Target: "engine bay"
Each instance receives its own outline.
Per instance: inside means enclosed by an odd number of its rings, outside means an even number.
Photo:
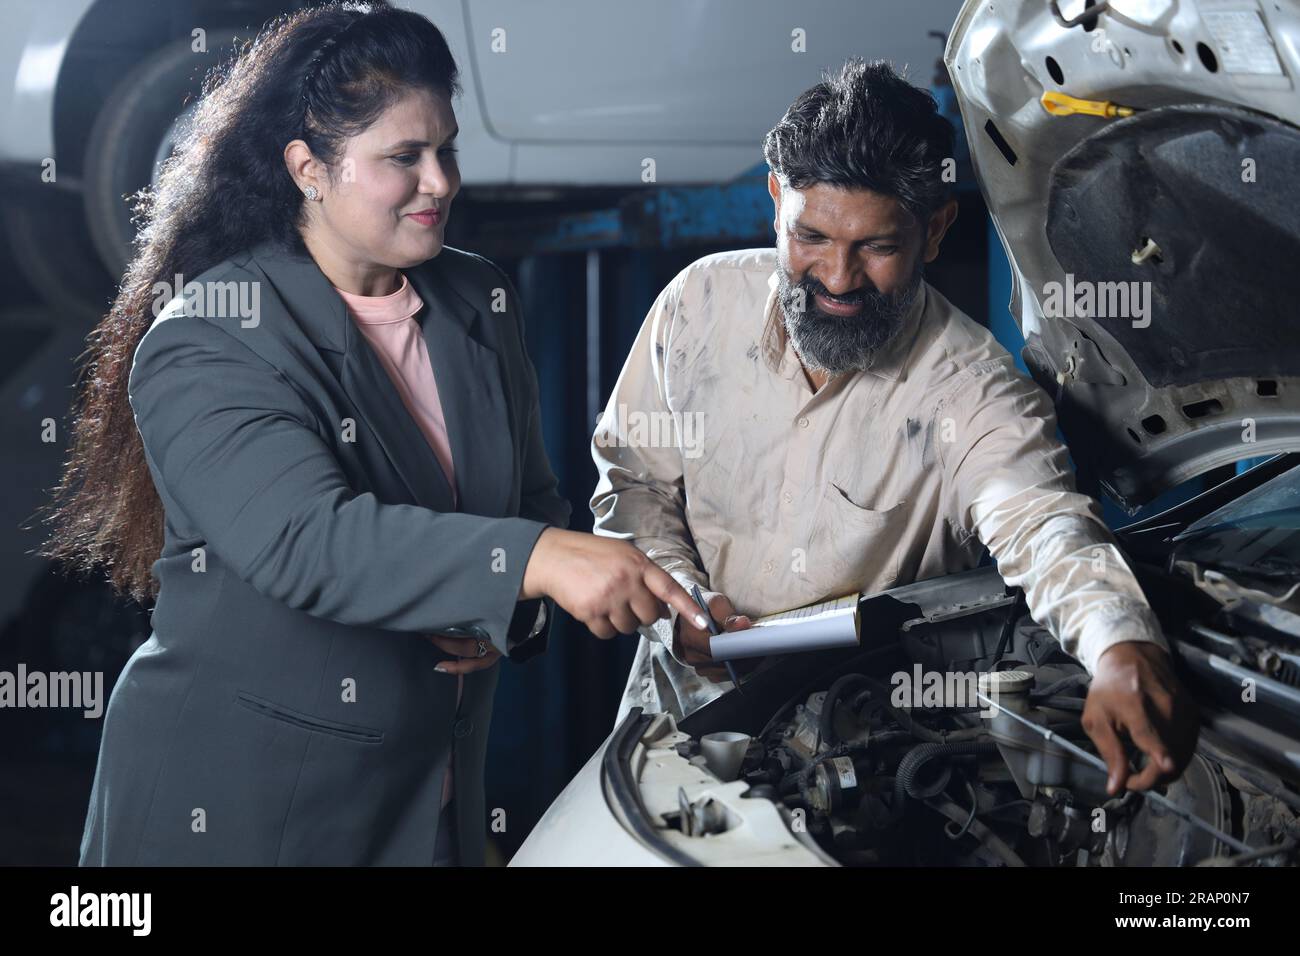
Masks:
[[[894,615],[897,641],[804,665],[799,687],[779,700],[768,681],[780,668],[768,668],[682,722],[676,733],[660,737],[650,755],[672,753],[727,787],[677,787],[675,805],[656,821],[688,856],[705,842],[748,828],[746,807],[765,802],[777,808],[790,834],[823,862],[860,866],[1093,866],[1294,865],[1300,828],[1300,796],[1287,708],[1259,708],[1257,698],[1231,710],[1231,695],[1216,694],[1205,680],[1238,685],[1238,673],[1202,665],[1228,642],[1239,642],[1235,667],[1277,691],[1296,691],[1295,673],[1272,665],[1290,657],[1298,637],[1285,631],[1240,633],[1241,609],[1187,598],[1181,571],[1161,582],[1146,581],[1149,593],[1180,602],[1187,619],[1167,635],[1193,679],[1203,723],[1196,754],[1184,774],[1153,797],[1130,791],[1109,799],[1103,772],[1073,754],[1068,746],[1095,753],[1081,722],[1090,675],[1026,611],[1018,592],[1008,594],[987,568],[947,578],[945,592],[924,581],[875,596],[877,620]]]

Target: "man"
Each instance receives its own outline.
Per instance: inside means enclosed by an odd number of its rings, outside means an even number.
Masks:
[[[699,584],[715,618],[736,630],[752,617],[856,591],[870,592],[975,566],[986,544],[1007,584],[1024,588],[1029,609],[1093,675],[1082,723],[1108,765],[1108,791],[1147,788],[1182,773],[1197,736],[1194,710],[1172,671],[1159,624],[1092,499],[1077,492],[1048,396],[1019,371],[1005,348],[922,279],[958,209],[942,176],[954,133],[928,93],[909,85],[884,64],[851,63],[799,97],[764,141],[778,247],[709,255],[683,270],[657,298],[630,353],[592,442],[600,480],[591,502],[597,534],[628,538],[686,586]],[[634,705],[684,716],[731,688],[724,672],[709,656],[708,634],[675,616],[643,631],[619,717]],[[1146,754],[1146,766],[1131,774],[1122,741],[1125,736]],[[653,424],[666,421],[678,432],[658,442]]]

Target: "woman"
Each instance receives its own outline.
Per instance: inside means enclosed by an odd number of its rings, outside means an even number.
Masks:
[[[546,640],[546,603],[553,600],[604,639],[675,612],[699,616],[687,594],[631,544],[562,530],[570,515],[543,450],[535,373],[525,352],[517,298],[503,274],[484,258],[442,247],[442,233],[461,178],[455,160],[457,69],[440,31],[416,14],[376,4],[303,9],[277,19],[207,87],[188,136],[146,205],[140,247],[112,310],[95,332],[77,406],[72,458],[56,497],[57,531],[46,552],[75,568],[107,567],[115,586],[143,601],[156,596],[152,636],[130,659],[111,694],[81,850],[83,864],[478,864],[484,856],[483,761],[499,656],[525,658]]]

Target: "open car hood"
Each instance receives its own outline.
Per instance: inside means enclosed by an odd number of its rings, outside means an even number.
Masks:
[[[979,184],[1011,263],[1013,291],[1010,308],[1027,341],[1023,356],[1033,377],[1056,398],[1059,422],[1080,470],[1096,477],[1106,492],[1130,512],[1172,486],[1222,464],[1300,448],[1300,49],[1300,0],[1060,0],[967,0],[949,38],[945,58],[961,111]],[[1040,100],[1045,92],[1133,107],[1131,116],[1052,115]]]

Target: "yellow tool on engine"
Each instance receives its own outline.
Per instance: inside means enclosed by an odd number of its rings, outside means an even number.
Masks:
[[[1076,114],[1092,115],[1107,118],[1132,116],[1138,110],[1132,107],[1122,105],[1109,101],[1088,100],[1079,98],[1057,91],[1047,91],[1042,94],[1040,101],[1045,110],[1055,116],[1066,116]]]

